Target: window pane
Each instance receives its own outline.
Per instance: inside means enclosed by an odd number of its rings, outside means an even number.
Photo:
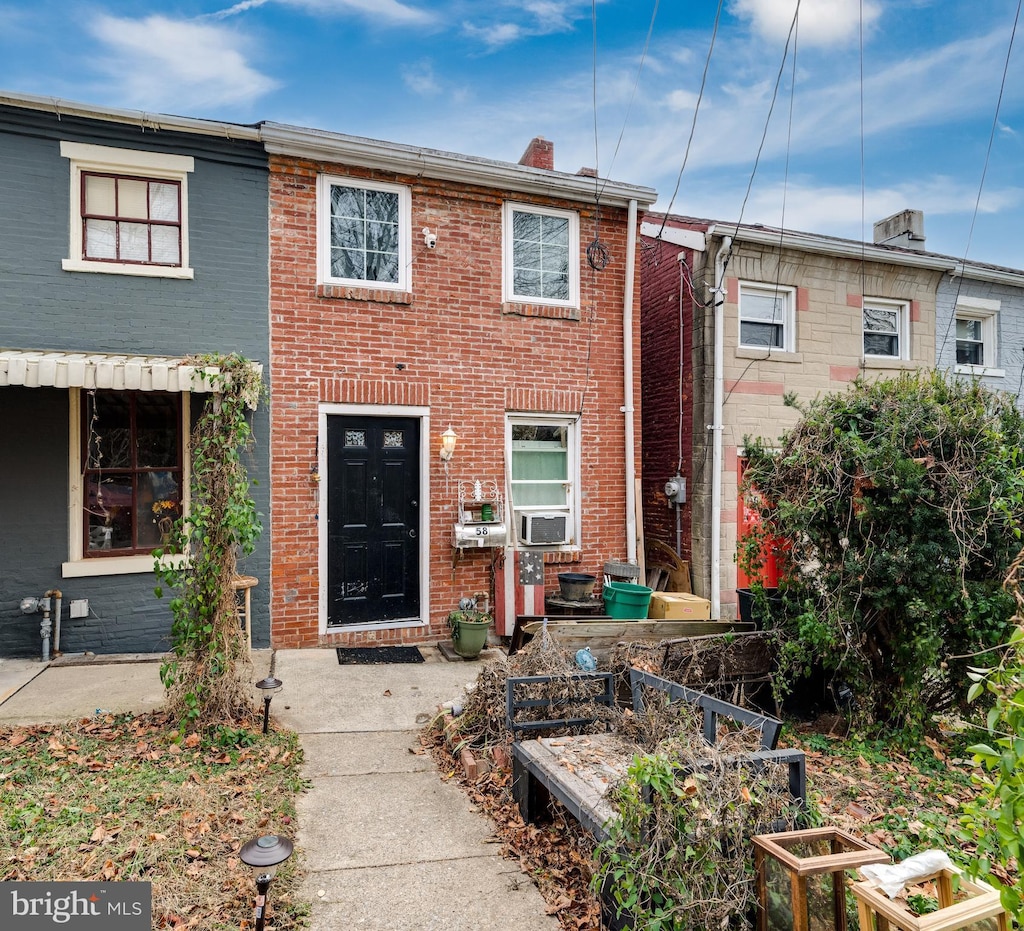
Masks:
[[[978,319],[970,319],[958,318],[956,321],[956,333],[957,339],[963,339],[977,341],[982,341],[982,321]]]
[[[516,268],[513,278],[515,294],[526,296],[539,296],[541,293],[541,283],[542,279],[540,271],[533,271]]]
[[[97,220],[91,219],[86,221],[85,232],[84,254],[87,258],[98,259],[116,259],[116,237],[115,233],[116,225],[113,220]]]
[[[118,183],[118,201],[117,216],[122,217],[144,219],[148,219],[148,184],[143,181],[120,179]]]
[[[380,221],[397,225],[399,218],[399,198],[397,193],[389,191],[368,190],[365,194],[366,209],[365,213],[368,221]]]
[[[365,280],[393,283],[398,283],[398,258],[396,254],[386,254],[367,252]]]
[[[84,175],[83,180],[85,188],[85,213],[95,215],[114,216],[116,211],[115,190],[115,182],[114,178]]]
[[[331,214],[335,217],[357,218],[362,219],[365,215],[363,191],[353,188],[331,185]]]
[[[566,488],[560,484],[543,485],[537,484],[514,483],[512,487],[513,499],[515,507],[540,507],[563,508],[568,505]]]
[[[139,468],[150,468],[164,466],[178,467],[179,412],[177,403],[169,395],[153,392],[145,392],[136,396],[136,440],[137,464]]]
[[[740,328],[740,341],[742,345],[751,347],[782,348],[783,329],[781,325],[742,322]]]
[[[513,211],[513,239],[518,240],[530,240],[534,242],[539,242],[541,237],[540,228],[540,215],[518,211]]]
[[[966,365],[984,365],[983,348],[983,344],[966,341],[956,340],[956,360],[957,364]]]
[[[123,261],[146,262],[149,258],[149,226],[145,224],[129,223],[118,223],[119,257]]]
[[[896,333],[898,329],[898,313],[894,310],[865,307],[864,312],[864,329],[874,332]]]
[[[342,218],[332,219],[331,242],[333,248],[358,249],[365,249],[365,225],[360,221]]]
[[[131,431],[131,413],[128,395],[122,392],[95,392],[87,395],[86,404],[85,438],[87,451],[86,467],[90,469],[119,469],[130,468],[132,464]]]
[[[152,220],[177,221],[179,217],[178,185],[169,183],[153,182],[149,186],[149,215]]]
[[[396,224],[377,222],[368,222],[366,226],[366,240],[367,248],[372,251],[393,253],[397,255],[398,249],[398,228]]]
[[[784,319],[785,309],[785,296],[761,292],[743,291],[740,300],[741,315],[744,320],[755,320],[782,323]]]
[[[569,242],[569,222],[567,218],[541,215],[540,220],[541,236],[542,240],[546,245],[557,246],[567,249]]]
[[[93,550],[123,550],[132,548],[133,498],[132,476],[128,475],[90,476],[86,484],[86,502],[88,525],[88,549]]]
[[[898,341],[897,337],[880,334],[864,333],[864,351],[866,355],[893,357],[898,357]]]
[[[542,296],[549,299],[566,300],[569,298],[569,288],[568,275],[565,271],[561,273],[553,274],[544,273],[542,277]]]
[[[332,249],[331,266],[331,277],[364,280],[366,279],[365,260],[365,253],[350,249]]]
[[[179,239],[179,227],[153,226],[151,230],[152,254],[152,262],[163,264],[176,265],[180,263]]]

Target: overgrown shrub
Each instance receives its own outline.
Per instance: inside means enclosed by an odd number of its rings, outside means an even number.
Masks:
[[[931,713],[961,702],[969,655],[1004,640],[1014,604],[1000,584],[1018,548],[1022,517],[1024,420],[1011,397],[931,371],[868,383],[860,379],[843,392],[820,398],[801,409],[802,421],[777,441],[747,438],[743,493],[760,520],[738,556],[746,571],[755,577],[766,552],[773,548],[779,560],[784,609],[774,615],[785,636],[784,654],[789,681],[818,664],[849,684],[868,719],[898,727],[920,727]]]

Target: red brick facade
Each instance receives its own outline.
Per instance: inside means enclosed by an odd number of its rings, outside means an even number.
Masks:
[[[546,557],[566,570],[600,574],[605,559],[623,559],[627,551],[625,509],[623,314],[627,244],[627,210],[601,205],[599,225],[592,205],[390,173],[274,156],[270,173],[272,497],[272,642],[275,647],[430,642],[448,638],[446,617],[464,595],[487,590],[494,597],[494,575],[508,551],[501,548],[464,551],[453,561],[452,527],[456,519],[454,480],[481,478],[505,483],[505,411],[581,413],[582,551]],[[321,404],[396,405],[429,410],[429,499],[429,626],[324,634],[320,603],[318,431]],[[320,172],[406,185],[411,191],[412,287],[401,293],[317,285],[317,179]],[[502,207],[506,199],[580,211],[580,305],[578,311],[502,302]],[[603,271],[591,270],[584,252],[597,230],[612,259]],[[439,435],[450,424],[460,438],[447,475],[438,454]],[[635,401],[639,409],[639,274],[634,286]],[[436,246],[429,250],[418,232],[426,226],[437,234]],[[556,566],[545,574],[548,590],[557,589]],[[636,466],[639,475],[639,412],[636,423]]]

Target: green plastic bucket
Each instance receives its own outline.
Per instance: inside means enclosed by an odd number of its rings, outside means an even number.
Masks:
[[[609,582],[604,585],[603,593],[606,615],[616,619],[646,619],[648,615],[650,602],[653,590],[649,587],[633,583],[621,582]]]

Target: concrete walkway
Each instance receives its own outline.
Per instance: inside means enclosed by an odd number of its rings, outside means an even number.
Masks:
[[[487,816],[475,810],[459,785],[442,781],[429,754],[419,753],[418,731],[443,702],[460,698],[481,669],[481,661],[450,663],[435,649],[424,647],[424,664],[339,666],[334,649],[277,651],[273,667],[284,688],[271,705],[273,719],[299,733],[310,790],[299,797],[297,842],[304,855],[308,877],[300,895],[312,903],[311,931],[508,931],[558,931],[558,920],[546,915],[542,896],[515,863],[501,858]],[[44,665],[35,660],[0,660],[0,724],[39,723],[92,715],[98,710],[143,712],[160,706],[159,662],[109,663],[106,656],[79,663]],[[270,669],[270,652],[253,654],[260,678]]]

